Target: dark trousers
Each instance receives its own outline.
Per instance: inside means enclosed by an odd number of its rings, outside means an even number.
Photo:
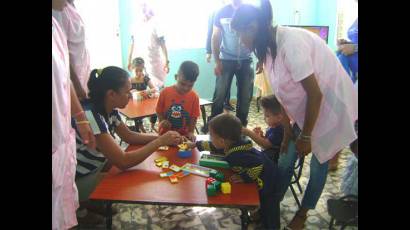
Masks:
[[[224,105],[227,95],[230,90],[230,86],[234,75],[236,76],[237,82],[237,96],[236,115],[241,121],[243,125],[247,126],[247,119],[251,100],[253,92],[254,76],[254,72],[251,68],[251,59],[247,60],[243,60],[239,61],[233,60],[222,60],[222,75],[216,78],[216,83],[213,98],[212,110],[210,119],[223,112]]]
[[[260,213],[261,219],[264,229],[275,230],[280,229],[280,195],[278,194],[263,194],[260,190],[259,194],[260,198]]]

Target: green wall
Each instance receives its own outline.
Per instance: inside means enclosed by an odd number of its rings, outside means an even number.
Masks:
[[[175,82],[174,78],[179,66],[183,61],[188,60],[196,62],[200,68],[200,74],[194,88],[201,98],[212,99],[215,83],[215,77],[213,73],[214,66],[213,62],[209,63],[205,62],[205,48],[191,49],[168,49],[168,53],[170,62],[170,72],[167,77],[166,86],[171,85]],[[300,25],[326,25],[330,27],[329,41],[328,44],[333,49],[337,48],[335,44],[337,12],[337,0],[299,0],[300,20]],[[120,20],[120,36],[121,42],[123,67],[127,68],[127,58],[130,39],[130,23],[134,17],[131,0],[119,0]],[[296,4],[296,0],[271,0],[273,11],[274,24],[285,25],[294,24],[294,11]],[[236,81],[234,77],[231,89],[231,98],[236,98]],[[204,46],[205,44],[205,36],[204,38]]]

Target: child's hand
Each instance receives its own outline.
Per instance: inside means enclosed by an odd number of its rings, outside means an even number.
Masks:
[[[234,174],[230,177],[230,181],[234,183],[242,183],[244,182],[242,178],[241,178],[239,174]]]
[[[189,132],[186,136],[186,138],[190,141],[195,142],[196,140],[196,135],[195,137],[194,133]]]
[[[171,125],[172,126],[170,122],[168,120],[164,120],[159,123],[159,127],[163,129],[171,129]]]
[[[186,143],[189,149],[194,149],[196,146],[195,142],[189,141],[184,142]]]
[[[145,99],[149,98],[148,97],[148,95],[146,91],[144,90],[145,91],[140,91],[140,95]]]
[[[253,129],[253,133],[254,132],[258,135],[262,137],[263,137],[263,132],[261,128],[262,127],[257,127]]]

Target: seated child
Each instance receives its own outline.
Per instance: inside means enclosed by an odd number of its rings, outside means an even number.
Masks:
[[[281,123],[283,119],[283,110],[277,98],[273,95],[269,95],[261,98],[261,104],[263,111],[265,121],[269,127],[268,127],[264,136],[263,132],[260,127],[256,127],[253,131],[245,127],[242,128],[242,133],[252,139],[256,143],[263,148],[265,153],[267,154],[270,159],[277,163],[279,156],[280,149],[283,138],[284,132],[284,128]]]
[[[144,60],[140,57],[136,57],[132,62],[132,66],[135,72],[135,77],[131,79],[131,85],[133,90],[137,90],[144,99],[154,96],[157,90],[148,75],[145,71]],[[134,119],[136,129],[141,131],[141,132],[145,133],[146,131],[143,125],[143,121],[142,118],[138,118]],[[155,124],[157,120],[157,115],[150,116],[151,128],[154,132],[158,132],[155,128]],[[146,88],[149,87],[149,89]]]
[[[157,105],[156,110],[159,120],[159,135],[169,130],[173,130],[178,132],[182,135],[193,141],[195,140],[194,130],[200,113],[199,97],[192,89],[195,82],[199,74],[199,69],[197,64],[191,61],[184,61],[179,68],[178,73],[175,77],[177,84],[165,88],[161,91]]]
[[[278,168],[267,156],[256,149],[252,147],[252,141],[248,139],[244,140],[241,134],[242,124],[239,118],[229,114],[220,114],[209,121],[210,141],[199,141],[194,144],[189,142],[190,147],[196,146],[201,151],[210,151],[211,147],[223,150],[225,156],[224,160],[228,162],[232,170],[236,173],[230,178],[232,182],[236,183],[243,182],[256,182],[259,188],[260,206],[260,215],[264,229],[280,229],[280,202],[278,198],[277,186],[278,176]]]

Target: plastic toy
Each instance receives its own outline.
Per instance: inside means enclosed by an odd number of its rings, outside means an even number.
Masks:
[[[231,192],[231,184],[229,182],[225,182],[221,184],[221,190],[223,194],[230,194]]]

